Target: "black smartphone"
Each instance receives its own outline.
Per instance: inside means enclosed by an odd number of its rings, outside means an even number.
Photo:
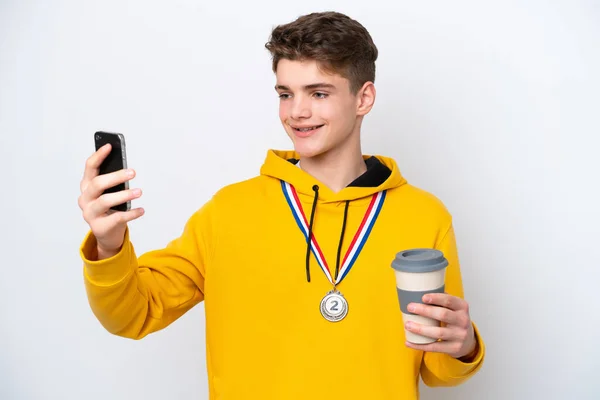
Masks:
[[[127,168],[127,163],[125,147],[125,139],[123,134],[109,132],[99,131],[94,134],[96,151],[109,142],[111,145],[111,151],[102,163],[99,169],[99,175],[115,172]],[[104,193],[113,193],[129,189],[129,182],[127,181],[105,190]],[[128,202],[111,207],[112,210],[119,211],[126,211],[130,210],[131,205],[129,201]]]

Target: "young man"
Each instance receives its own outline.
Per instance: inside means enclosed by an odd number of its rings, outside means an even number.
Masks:
[[[360,143],[361,123],[375,102],[374,78],[377,49],[367,31],[357,22],[340,13],[314,13],[274,29],[266,47],[272,54],[281,123],[293,143],[294,151],[269,150],[258,177],[224,187],[189,219],[182,234],[162,249],[136,256],[126,224],[144,214],[141,208],[122,213],[108,213],[110,206],[140,197],[139,189],[102,195],[104,189],[133,178],[134,172],[122,171],[98,177],[98,167],[111,149],[102,147],[87,161],[79,202],[91,230],[81,246],[86,289],[93,312],[106,329],[116,335],[138,339],[166,327],[203,300],[206,312],[208,379],[211,399],[418,399],[418,376],[429,386],[456,386],[475,374],[483,362],[484,344],[469,316],[463,293],[452,219],[442,203],[433,196],[407,183],[394,160],[387,157],[362,155]],[[449,261],[444,294],[429,295],[429,304],[414,304],[413,313],[441,320],[441,327],[411,326],[407,329],[439,340],[426,346],[407,343],[391,263],[398,251],[411,248],[433,248],[441,250]],[[325,296],[346,305],[341,316],[331,301],[328,307],[320,307]]]

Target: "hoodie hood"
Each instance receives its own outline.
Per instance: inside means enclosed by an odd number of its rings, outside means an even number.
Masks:
[[[334,203],[346,201],[354,201],[369,197],[378,192],[399,187],[407,183],[406,179],[402,176],[395,161],[388,157],[380,156],[362,155],[367,167],[367,171],[342,190],[336,193],[331,190],[317,179],[297,167],[299,156],[295,151],[287,150],[269,150],[260,171],[262,175],[278,179],[294,186],[299,196],[313,198],[314,194],[313,185],[319,185],[318,203]]]
[[[313,230],[314,218],[318,209],[317,205],[325,206],[332,203],[339,204],[344,202],[342,227],[339,238],[337,257],[335,265],[335,273],[331,272],[333,279],[337,279],[340,266],[342,261],[341,252],[345,234],[350,203],[361,206],[365,203],[372,202],[366,208],[367,212],[373,212],[377,215],[383,203],[385,196],[385,191],[399,187],[406,184],[406,180],[402,177],[396,164],[391,158],[379,156],[363,156],[368,170],[336,194],[318,180],[301,169],[296,165],[299,158],[298,154],[293,151],[270,150],[261,169],[261,175],[265,175],[290,184],[296,192],[286,195],[287,200],[293,210],[304,208],[300,204],[292,206],[293,199],[297,196],[300,202],[312,204],[310,213],[301,211],[302,216],[294,214],[296,221],[300,221],[300,229],[304,232],[306,239],[306,251],[305,264],[307,281],[311,282],[310,261],[311,249],[316,258],[318,251],[316,242],[313,242]],[[377,201],[374,195],[383,192]],[[282,183],[285,192],[289,193],[284,184]],[[381,203],[373,208],[376,201]],[[375,221],[376,215],[371,221]],[[364,240],[369,236],[365,235]]]

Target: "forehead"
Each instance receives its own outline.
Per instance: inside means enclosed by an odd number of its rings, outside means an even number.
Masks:
[[[316,83],[326,83],[335,85],[337,87],[341,87],[348,84],[348,80],[340,75],[327,72],[320,69],[317,62],[313,60],[306,60],[302,61],[283,59],[278,62],[276,76],[278,85],[284,85],[291,88],[299,88]]]

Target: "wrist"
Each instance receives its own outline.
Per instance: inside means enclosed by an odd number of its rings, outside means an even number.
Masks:
[[[109,258],[114,257],[119,251],[119,249],[115,249],[111,250],[109,249],[105,249],[98,245],[96,248],[96,258],[98,261]]]
[[[472,362],[477,355],[479,351],[479,346],[476,338],[474,336],[472,347],[470,351],[464,355],[459,357],[457,357],[457,359],[463,362],[468,363]]]

